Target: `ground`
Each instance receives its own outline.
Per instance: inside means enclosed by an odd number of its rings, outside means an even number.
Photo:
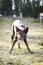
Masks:
[[[38,19],[34,20],[30,18],[20,18],[16,17],[18,18],[5,17],[1,17],[0,20],[0,65],[43,65],[43,46],[42,46],[37,43],[43,42],[43,25],[42,21],[41,23],[38,21],[36,20]],[[21,49],[18,49],[18,47],[17,42],[13,49],[12,53],[10,55],[9,51],[12,45],[11,42],[11,28],[12,22],[16,19],[21,19],[25,25],[29,27],[29,30],[27,36],[27,41],[29,46],[31,50],[32,51],[35,53],[31,54],[30,54],[27,49],[23,41],[21,44]]]

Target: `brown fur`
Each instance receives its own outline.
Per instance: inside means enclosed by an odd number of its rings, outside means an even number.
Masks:
[[[12,26],[12,34],[11,38],[12,42],[12,46],[10,52],[11,54],[11,50],[12,51],[15,44],[18,40],[17,34],[19,34],[19,30],[20,29],[16,28],[17,33],[16,31],[16,37],[15,35],[14,26]],[[34,52],[31,52],[31,51],[27,43],[26,37],[25,36],[23,40],[29,52],[32,53]],[[23,31],[26,33],[28,32],[28,26],[26,30]],[[18,44],[18,48],[20,49],[20,44]]]

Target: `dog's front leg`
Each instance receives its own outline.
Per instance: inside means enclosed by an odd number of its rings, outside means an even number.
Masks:
[[[27,43],[26,37],[25,39],[24,37],[24,41],[26,45],[29,52],[32,53],[34,52],[31,52],[31,51]]]
[[[17,40],[17,38],[15,38],[12,45],[10,52],[11,54],[11,50],[12,51],[15,44]]]
[[[12,25],[11,31],[12,29],[11,36],[11,43],[12,43],[15,36],[14,25]]]
[[[14,34],[12,34],[11,37],[11,45],[12,43],[14,38]]]

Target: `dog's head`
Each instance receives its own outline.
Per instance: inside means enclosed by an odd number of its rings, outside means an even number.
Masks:
[[[28,27],[27,26],[24,30],[20,30],[17,26],[16,28],[18,40],[22,40],[27,37],[26,36],[26,35],[28,31]]]

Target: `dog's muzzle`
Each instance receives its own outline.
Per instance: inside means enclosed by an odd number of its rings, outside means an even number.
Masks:
[[[22,40],[27,37],[26,36],[26,35],[19,35],[18,38],[18,40]]]

